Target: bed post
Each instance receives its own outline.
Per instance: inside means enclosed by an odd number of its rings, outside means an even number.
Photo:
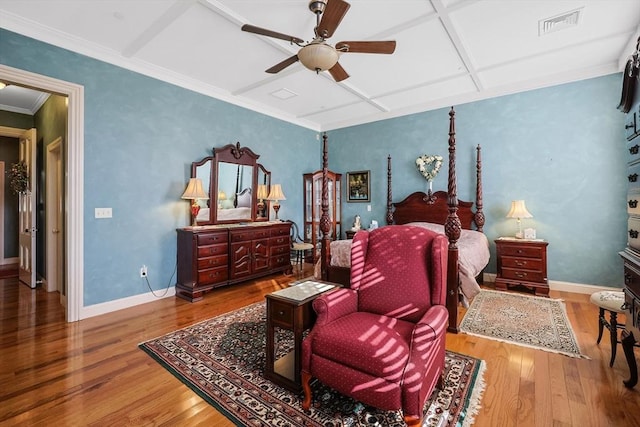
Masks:
[[[485,217],[483,213],[483,205],[482,182],[482,168],[481,151],[481,147],[478,143],[477,148],[477,156],[476,167],[477,171],[476,182],[476,211],[474,215],[474,222],[475,222],[477,231],[483,232],[483,227],[485,223]]]
[[[391,184],[392,180],[391,163],[391,156],[389,153],[387,160],[387,200],[386,221],[387,225],[393,225],[392,199],[392,189]]]
[[[321,233],[321,276],[322,280],[328,280],[328,268],[330,260],[330,237],[329,233],[331,229],[331,223],[329,215],[328,184],[328,157],[327,136],[326,131],[323,135],[322,160],[322,180],[321,203],[321,216],[319,226]]]
[[[455,112],[453,106],[449,113],[450,118],[449,139],[449,164],[448,187],[448,215],[445,224],[445,233],[449,240],[448,253],[447,282],[447,294],[446,303],[449,314],[449,321],[448,332],[459,333],[458,324],[458,289],[459,285],[458,270],[458,251],[457,242],[461,233],[461,223],[457,213],[458,208],[457,189],[456,166],[455,152],[456,148],[455,131]]]

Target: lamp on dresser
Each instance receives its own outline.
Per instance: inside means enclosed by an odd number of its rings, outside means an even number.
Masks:
[[[259,184],[256,196],[258,200],[257,208],[258,210],[258,216],[262,218],[266,216],[265,209],[265,205],[264,200],[267,199],[268,195],[268,189],[266,184]]]
[[[192,226],[197,226],[197,217],[200,210],[200,205],[198,204],[198,200],[205,200],[209,199],[208,194],[204,191],[201,179],[197,178],[190,178],[189,182],[186,189],[181,197],[183,199],[187,199],[192,200],[191,209],[192,222]]]
[[[271,191],[266,199],[274,202],[273,204],[273,208],[275,212],[275,220],[278,220],[278,212],[280,208],[279,201],[282,200],[287,200],[283,192],[280,184],[275,184],[271,186]]]
[[[533,217],[528,211],[525,205],[525,200],[513,200],[511,206],[510,210],[505,217],[509,218],[513,218],[517,219],[518,231],[515,237],[518,238],[523,238],[521,223],[521,218],[531,218]]]

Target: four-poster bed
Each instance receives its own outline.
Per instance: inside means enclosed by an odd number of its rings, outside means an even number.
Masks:
[[[414,192],[400,202],[392,203],[391,166],[391,157],[388,156],[386,224],[412,224],[430,228],[445,234],[448,238],[447,307],[449,314],[449,331],[458,333],[458,307],[460,299],[466,294],[470,299],[476,292],[473,287],[479,289],[475,278],[486,265],[489,257],[488,241],[482,233],[485,220],[483,212],[481,147],[477,146],[476,175],[476,209],[474,213],[472,202],[458,201],[457,194],[455,123],[455,112],[452,106],[449,114],[450,118],[448,147],[449,155],[448,192],[438,191],[430,195],[420,192]],[[350,277],[350,268],[343,263],[332,263],[331,250],[343,250],[341,258],[345,257],[344,252],[350,250],[350,241],[331,241],[329,230],[330,225],[326,174],[328,170],[327,137],[323,136],[323,177],[320,228],[322,234],[320,253],[320,273],[321,279],[348,285]],[[462,258],[459,251],[465,251]]]

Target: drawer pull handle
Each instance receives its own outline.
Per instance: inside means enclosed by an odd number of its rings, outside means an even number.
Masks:
[[[279,311],[278,314],[280,316],[284,316],[284,311]]]
[[[629,208],[633,208],[631,209],[637,208],[638,202],[638,200],[629,200],[628,203]]]
[[[515,262],[516,266],[521,267],[528,265],[526,261],[515,260],[517,261]]]
[[[630,154],[635,155],[639,153],[640,147],[637,143],[636,145],[630,148],[629,149]]]
[[[630,230],[629,231],[629,237],[633,239],[638,238],[639,232],[636,230],[632,230],[634,229]]]
[[[522,254],[523,252],[523,250],[522,249],[518,249],[517,252],[518,254]]]
[[[628,285],[632,283],[632,279],[633,279],[632,275],[628,273],[627,272],[624,276],[624,283]]]
[[[515,275],[520,278],[525,278],[527,275],[527,273],[525,272],[516,272]]]
[[[637,182],[638,176],[638,175],[639,174],[636,173],[628,175],[628,181],[631,182]]]

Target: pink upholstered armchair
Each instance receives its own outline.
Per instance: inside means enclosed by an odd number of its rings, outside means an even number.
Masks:
[[[302,345],[302,381],[305,394],[303,408],[308,411],[312,400],[310,382],[312,377],[342,393],[371,406],[385,410],[402,410],[407,425],[421,425],[424,404],[442,377],[445,355],[445,340],[448,318],[446,307],[447,241],[445,236],[420,227],[404,226],[387,226],[368,232],[360,232],[355,235],[352,247],[351,287],[339,289],[321,296],[314,301],[313,307],[318,316],[316,323]]]

